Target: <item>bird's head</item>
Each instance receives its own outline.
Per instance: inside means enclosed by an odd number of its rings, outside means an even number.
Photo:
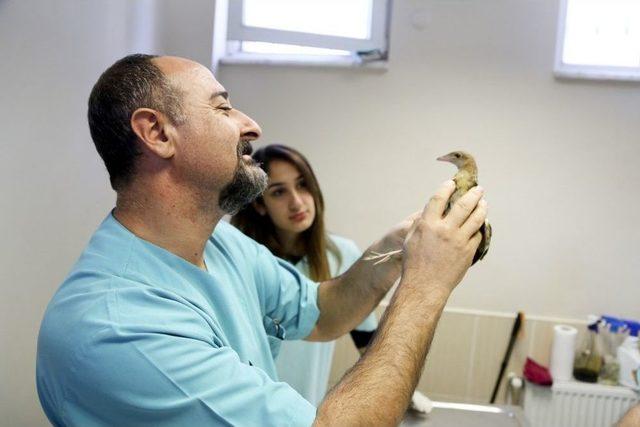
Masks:
[[[443,161],[452,163],[459,168],[463,167],[474,161],[473,157],[469,154],[463,151],[453,151],[453,152],[437,158],[438,161]]]

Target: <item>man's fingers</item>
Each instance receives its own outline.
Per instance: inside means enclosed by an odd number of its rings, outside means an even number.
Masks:
[[[451,208],[447,215],[447,219],[452,226],[460,227],[467,219],[472,212],[473,212],[483,195],[484,191],[481,187],[477,186],[470,190],[456,201],[456,202]]]
[[[474,210],[464,223],[461,228],[465,235],[470,237],[474,235],[480,228],[484,223],[486,219],[487,215],[487,203],[485,199],[481,199]]]
[[[448,180],[443,183],[432,197],[426,206],[423,212],[423,217],[429,217],[434,219],[438,219],[442,218],[448,202],[455,189],[455,184],[453,180]]]
[[[473,253],[475,256],[475,252],[480,244],[482,239],[482,235],[478,230],[471,238],[469,242],[470,247],[473,249]]]
[[[414,212],[406,218],[405,219],[403,222],[403,223],[408,224],[413,224],[417,218],[418,219],[422,214],[422,212],[421,211],[417,211],[415,212]]]

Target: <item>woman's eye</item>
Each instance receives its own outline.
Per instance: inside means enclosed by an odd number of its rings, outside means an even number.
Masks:
[[[298,188],[306,188],[307,186],[306,182],[304,181],[300,181],[298,184]]]
[[[279,190],[275,190],[270,194],[274,197],[277,197],[282,195],[283,194],[283,190],[277,189]]]

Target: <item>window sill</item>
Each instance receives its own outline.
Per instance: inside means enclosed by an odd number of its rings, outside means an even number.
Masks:
[[[554,70],[555,77],[561,79],[573,79],[596,80],[621,81],[640,81],[640,71],[633,70],[621,70],[592,67],[561,67]]]
[[[341,68],[364,69],[386,71],[389,63],[385,60],[377,60],[364,62],[356,58],[339,56],[288,55],[240,53],[233,53],[223,57],[219,61],[221,65],[258,65],[281,66],[304,67],[337,68]]]

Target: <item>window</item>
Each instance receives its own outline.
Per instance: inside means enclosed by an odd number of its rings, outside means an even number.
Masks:
[[[269,62],[278,60],[303,62],[337,62],[349,65],[358,65],[374,61],[383,61],[387,58],[388,46],[387,28],[388,18],[388,0],[230,0],[228,4],[227,45],[227,56],[222,60],[249,58],[249,62],[258,61],[262,58]]]
[[[555,66],[556,75],[566,77],[601,79],[640,80],[640,0],[561,0]]]

